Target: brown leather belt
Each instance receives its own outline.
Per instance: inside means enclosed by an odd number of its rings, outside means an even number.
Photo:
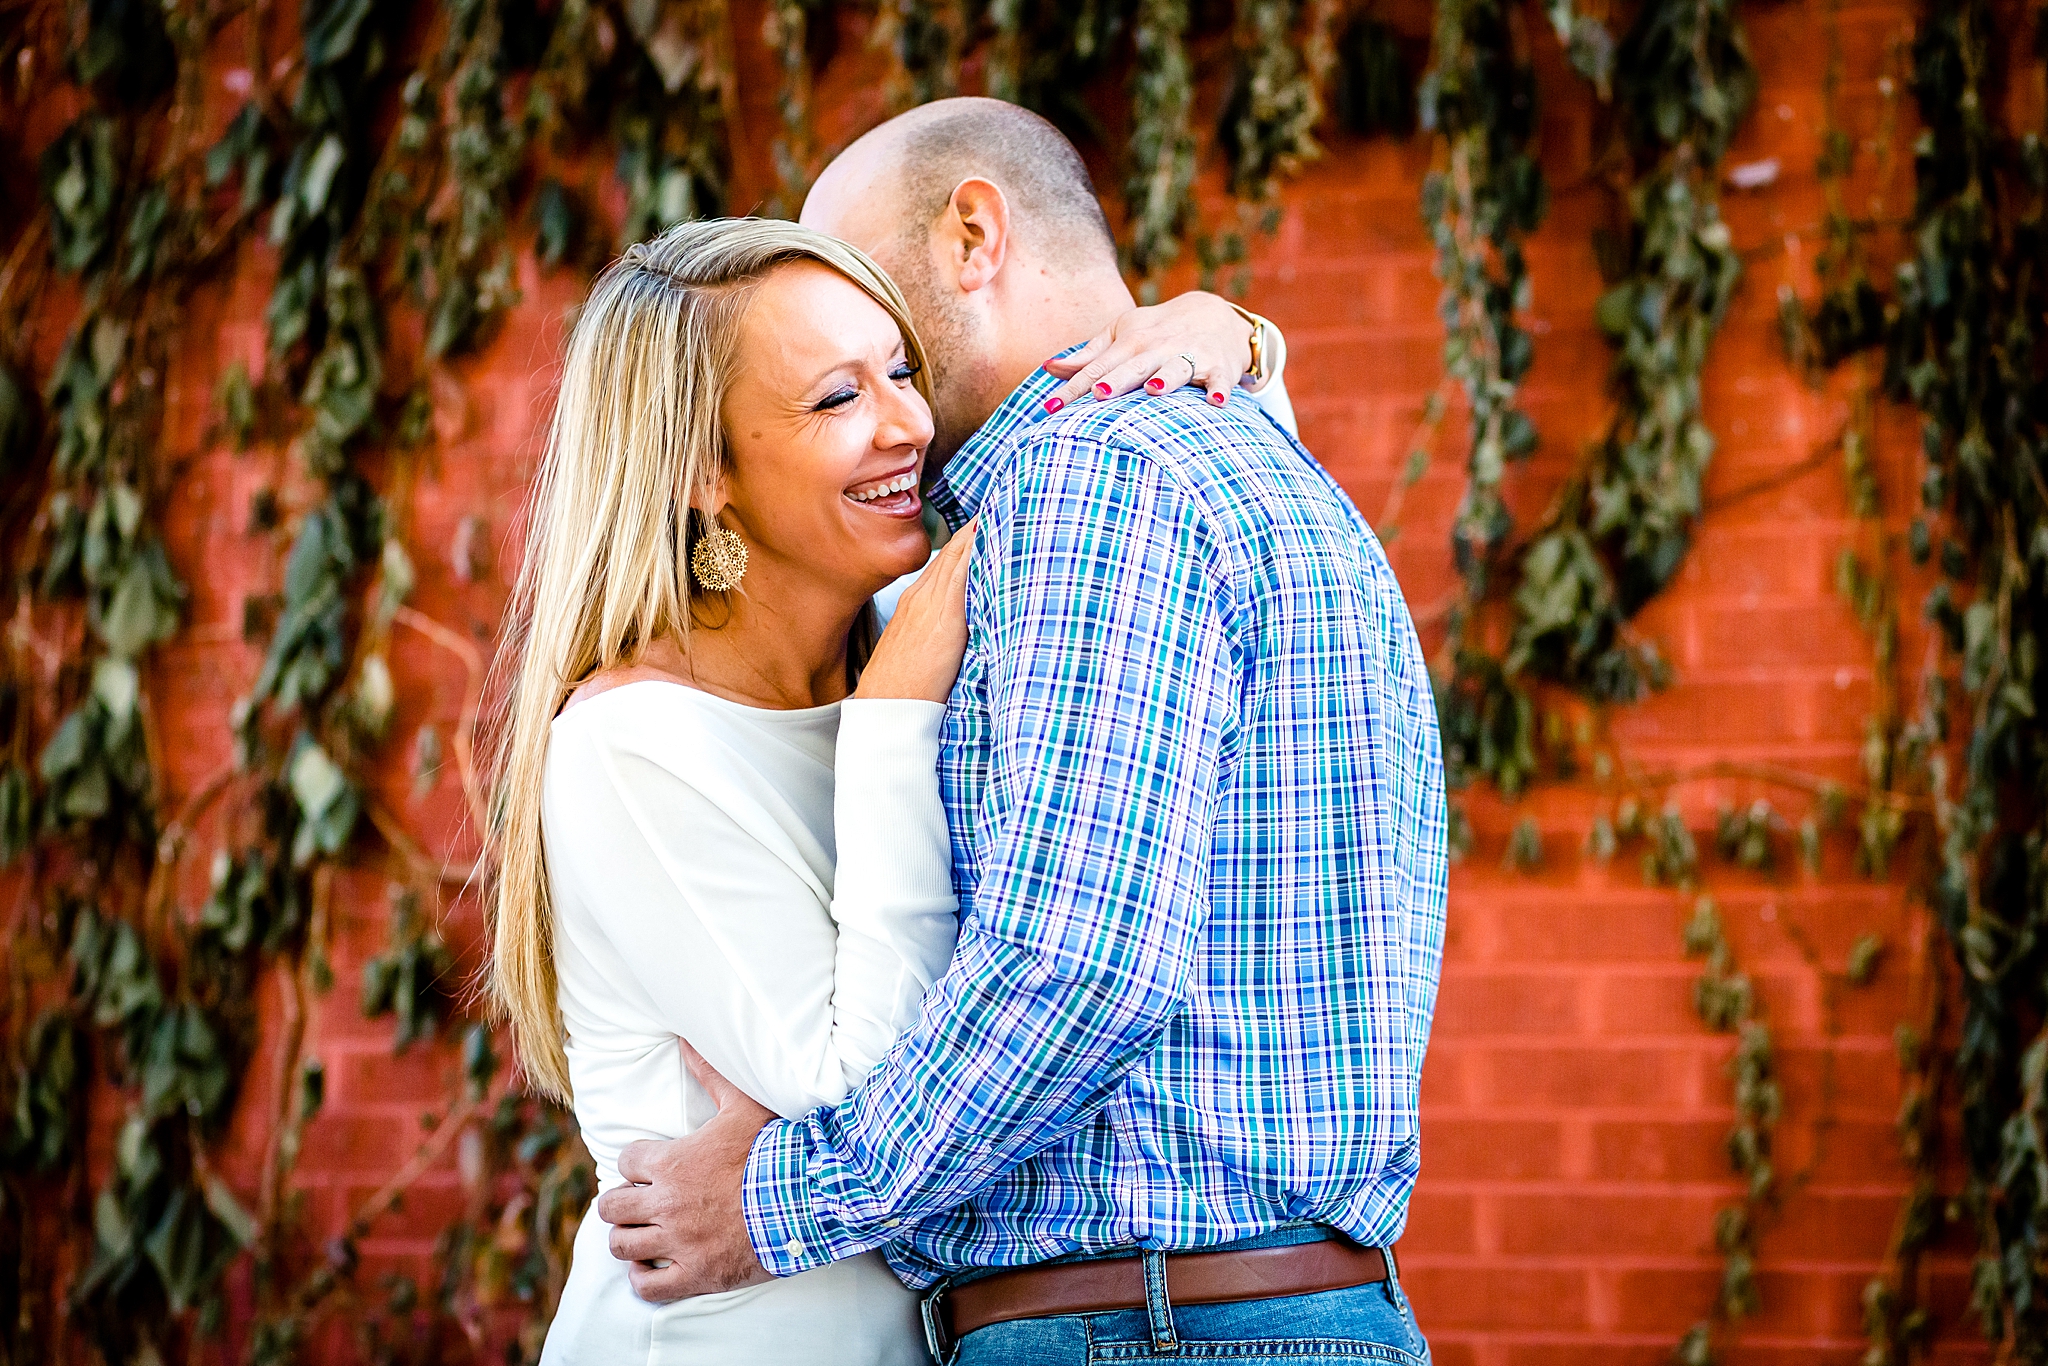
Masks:
[[[1381,1282],[1387,1276],[1387,1262],[1381,1249],[1361,1247],[1339,1237],[1314,1242],[1247,1250],[1176,1253],[1164,1257],[1168,1300],[1176,1305],[1225,1303],[1309,1294]],[[948,1343],[991,1324],[1021,1319],[1142,1309],[1146,1304],[1143,1264],[1137,1256],[1033,1266],[1002,1272],[944,1289],[933,1306]]]

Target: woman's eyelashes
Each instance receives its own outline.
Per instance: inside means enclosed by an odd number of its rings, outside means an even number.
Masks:
[[[858,398],[861,392],[857,385],[845,385],[828,395],[813,406],[813,411],[820,412],[831,411],[842,407]],[[889,379],[899,385],[909,383],[920,367],[906,360],[897,363],[889,372]]]

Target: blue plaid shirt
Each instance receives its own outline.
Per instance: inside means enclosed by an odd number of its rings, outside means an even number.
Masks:
[[[1376,537],[1329,474],[1246,399],[1214,408],[1197,390],[1078,406],[1035,421],[1056,380],[1037,371],[953,458],[930,497],[951,523],[980,517],[969,587],[970,646],[942,728],[940,782],[951,827],[962,926],[952,966],[927,997],[919,1023],[844,1103],[764,1128],[746,1165],[744,1203],[753,1249],[766,1270],[784,1276],[880,1246],[906,1282],[925,1287],[949,1272],[1121,1247],[1197,1249],[1313,1218],[1380,1247],[1400,1236],[1418,1166],[1417,1088],[1437,990],[1446,908],[1446,800],[1432,688],[1408,611]]]

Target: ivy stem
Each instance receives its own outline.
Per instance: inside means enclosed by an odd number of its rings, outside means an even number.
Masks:
[[[400,606],[393,615],[393,621],[410,627],[458,657],[467,671],[465,698],[456,730],[451,741],[469,811],[480,832],[488,826],[488,810],[475,769],[473,752],[474,732],[480,707],[486,671],[485,661],[475,645],[444,624],[409,606]]]
[[[487,1112],[507,1093],[508,1083],[501,1080],[484,1093],[467,1086],[449,1114],[436,1125],[432,1134],[384,1185],[366,1199],[350,1217],[346,1235],[353,1240],[363,1238],[377,1219],[394,1207],[409,1187],[443,1158],[461,1133],[479,1113]]]
[[[422,890],[444,886],[463,886],[472,881],[479,866],[475,863],[463,865],[446,860],[436,860],[406,832],[397,816],[373,798],[366,801],[365,809],[377,831],[408,866],[412,881],[422,885]]]
[[[1744,778],[1817,794],[1830,791],[1904,812],[1927,813],[1934,809],[1933,801],[1863,785],[1840,783],[1779,765],[1733,761],[1717,761],[1704,764],[1639,775],[1632,781],[1637,789],[1660,790],[1690,782],[1732,777]]]

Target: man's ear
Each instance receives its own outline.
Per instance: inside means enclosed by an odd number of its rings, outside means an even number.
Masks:
[[[959,286],[965,293],[985,289],[995,280],[1007,257],[1011,221],[1005,197],[999,187],[984,178],[974,177],[962,181],[952,192],[941,227],[945,243]]]

